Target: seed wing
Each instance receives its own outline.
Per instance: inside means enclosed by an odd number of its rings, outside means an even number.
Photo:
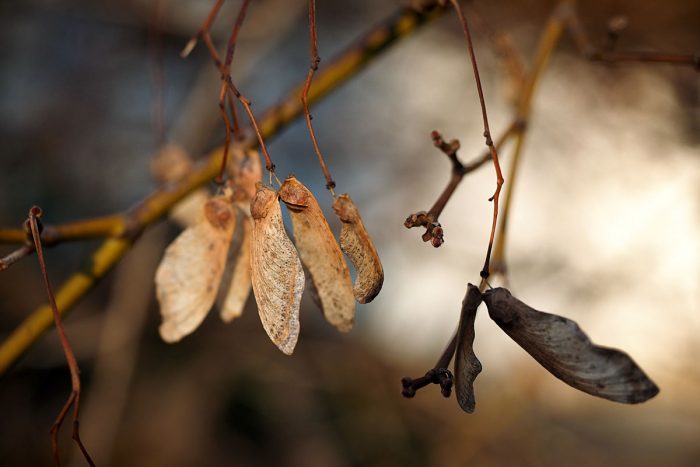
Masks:
[[[363,304],[372,301],[380,291],[384,280],[383,268],[375,247],[364,225],[358,210],[348,194],[341,194],[332,205],[334,210],[341,221],[340,247],[354,265],[357,274],[353,289],[353,293],[357,301]]]
[[[516,342],[552,374],[571,386],[592,395],[618,402],[633,404],[643,402],[656,395],[660,390],[627,354],[618,350],[594,345],[575,321],[556,315],[537,311],[512,296],[508,290],[501,288],[486,291],[483,296],[492,319]]]
[[[271,188],[258,184],[256,194],[251,203],[251,214],[253,218],[251,267],[252,285],[262,324],[270,339],[287,355],[291,355],[295,347],[300,330],[299,317],[299,309],[304,286],[304,274],[297,251],[285,231],[277,195]]]
[[[289,210],[293,226],[295,243],[304,264],[307,268],[317,291],[325,318],[340,331],[347,332],[352,328],[355,311],[355,302],[350,274],[342,253],[318,204],[312,193],[294,177],[290,176],[285,181],[279,191],[280,197]]]
[[[223,196],[210,199],[204,206],[205,214],[198,223],[185,229],[167,248],[155,276],[157,298],[159,302],[162,319],[162,323],[159,330],[164,341],[172,343],[178,341],[195,330],[203,320],[214,302],[223,272],[228,250],[235,226],[235,213],[229,199]]]
[[[240,229],[241,235],[240,241],[238,247],[233,255],[229,255],[229,264],[227,267],[231,267],[231,274],[227,286],[221,308],[220,315],[223,321],[229,322],[241,315],[246,303],[252,287],[251,270],[251,261],[252,221],[247,215],[243,215],[240,223],[242,228]]]
[[[461,408],[468,413],[473,413],[475,409],[475,400],[473,384],[483,367],[473,351],[473,343],[475,335],[474,325],[477,309],[482,300],[480,290],[475,286],[469,283],[467,292],[462,305],[461,315],[457,335],[457,343],[455,361],[455,382],[457,399]]]

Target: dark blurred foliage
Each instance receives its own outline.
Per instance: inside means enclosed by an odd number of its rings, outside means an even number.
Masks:
[[[226,326],[213,313],[199,330],[175,346],[160,342],[157,332],[159,318],[151,283],[153,272],[167,242],[177,234],[175,226],[161,224],[145,235],[119,268],[83,300],[67,320],[67,331],[79,357],[84,386],[82,437],[100,465],[161,466],[224,465],[249,466],[456,465],[689,465],[700,465],[700,403],[687,398],[700,383],[695,359],[677,362],[679,377],[664,380],[684,391],[673,399],[635,407],[620,406],[562,389],[566,396],[549,397],[552,377],[531,362],[500,372],[485,370],[476,383],[477,414],[463,414],[454,399],[443,400],[437,388],[424,389],[411,401],[400,397],[400,377],[417,376],[429,367],[433,356],[416,357],[411,336],[392,341],[393,354],[379,351],[390,343],[367,333],[370,323],[363,314],[397,307],[386,300],[368,311],[360,308],[357,329],[347,336],[334,333],[309,300],[302,309],[302,336],[292,359],[279,353],[264,335],[251,297],[244,317]],[[3,1],[0,6],[0,225],[19,226],[31,204],[41,205],[51,223],[125,210],[153,189],[148,163],[157,143],[152,121],[153,103],[152,3],[145,1]],[[211,0],[166,1],[161,37],[168,137],[198,156],[221,143],[224,137],[216,109],[217,76],[201,46],[188,60],[180,60],[178,52],[207,13]],[[11,466],[50,465],[49,429],[69,390],[69,377],[56,336],[52,330],[0,382],[0,464]],[[237,52],[239,82],[259,112],[304,78],[308,64],[304,1],[264,0],[254,3]],[[391,146],[391,137],[412,141],[414,129],[381,93],[370,89],[393,70],[381,68],[382,57],[369,75],[363,75],[315,108],[322,144],[330,154],[346,139]],[[700,2],[689,0],[664,3],[649,1],[580,2],[581,17],[594,39],[603,39],[608,17],[621,12],[634,17],[620,44],[684,52],[700,52]],[[396,7],[398,1],[318,1],[321,56],[330,56]],[[36,263],[29,257],[0,276],[0,328],[4,337],[45,297]],[[501,30],[512,32],[525,56],[529,56],[554,1],[532,0],[521,2],[475,2],[485,17]],[[379,153],[333,160],[337,181],[367,202],[393,169],[406,181],[415,176],[404,166],[390,166]],[[273,142],[270,148],[283,170],[307,176],[310,186],[320,195],[324,185],[310,151],[304,124],[300,120]],[[677,124],[685,144],[698,146],[700,132],[698,75],[664,67],[658,72],[670,81],[679,102]],[[441,39],[463,54],[454,18],[443,18],[409,41],[431,40],[435,47],[405,58],[420,69],[442,52]],[[47,252],[49,270],[55,287],[83,262],[96,243],[64,244]],[[238,2],[227,3],[214,33],[223,44]],[[63,428],[62,458],[80,466],[82,460],[69,439],[70,423]],[[379,123],[346,127],[347,118],[362,119],[353,100],[358,98]],[[600,85],[614,87],[617,70],[593,64],[607,70]],[[394,240],[375,223],[380,249]],[[571,41],[564,40],[559,53],[576,57]],[[487,77],[499,72],[492,59],[484,58]],[[445,336],[426,336],[439,348]],[[398,161],[406,146],[385,157]],[[471,76],[463,72],[463,87],[471,89]],[[437,68],[426,71],[437,76],[451,72]],[[462,291],[455,291],[455,318]],[[662,385],[661,397],[677,388]],[[463,107],[458,113],[477,112],[477,107]],[[386,262],[387,277],[398,267]],[[686,354],[698,355],[691,340]],[[415,249],[426,247],[413,237]],[[400,89],[409,101],[412,90]]]

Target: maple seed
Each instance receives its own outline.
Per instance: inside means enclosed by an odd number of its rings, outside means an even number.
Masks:
[[[259,182],[256,186],[257,191],[251,202],[250,209],[253,220],[251,267],[253,289],[263,327],[272,341],[284,354],[291,355],[295,347],[300,330],[299,311],[305,278],[300,259],[296,249],[287,235],[284,227],[277,192]]]
[[[234,254],[229,260],[230,278],[223,302],[221,307],[220,316],[224,322],[229,322],[238,317],[241,316],[252,287],[251,276],[251,260],[252,220],[246,215],[242,213],[241,228],[242,226],[240,244]]]
[[[457,336],[455,363],[455,375],[456,397],[461,408],[468,413],[473,413],[475,409],[475,399],[473,385],[474,381],[482,369],[482,365],[474,353],[473,348],[473,343],[475,335],[474,325],[477,309],[483,300],[479,288],[469,283],[467,292],[463,301]]]
[[[215,301],[219,285],[224,269],[227,254],[236,223],[235,212],[229,194],[214,197],[207,201],[203,209],[204,213],[199,222],[183,231],[167,248],[155,275],[156,293],[160,306],[162,321],[159,331],[163,340],[170,343],[176,342],[192,332],[201,324]]]
[[[352,328],[355,311],[355,301],[349,269],[318,203],[310,191],[294,177],[290,176],[285,180],[279,191],[280,198],[288,208],[292,222],[295,242],[302,260],[308,270],[319,297],[325,319],[340,331],[347,332]]]
[[[574,321],[557,315],[537,311],[512,296],[508,290],[501,288],[485,291],[482,298],[487,305],[490,317],[517,343],[546,369],[555,376],[571,386],[592,395],[618,402],[631,404],[643,402],[655,396],[659,392],[658,388],[626,353],[618,350],[595,345]]]
[[[375,247],[362,221],[359,211],[348,194],[342,194],[335,201],[332,207],[342,224],[340,238],[340,248],[347,256],[355,267],[357,274],[355,283],[353,287],[353,292],[357,301],[363,304],[372,301],[380,291],[384,280],[384,272]]]

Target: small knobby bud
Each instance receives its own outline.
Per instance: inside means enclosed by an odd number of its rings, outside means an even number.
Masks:
[[[402,378],[402,395],[407,398],[415,397],[416,391],[430,384],[438,384],[441,389],[441,393],[445,398],[450,397],[453,384],[453,375],[447,368],[432,368],[422,377],[414,379],[407,377]]]

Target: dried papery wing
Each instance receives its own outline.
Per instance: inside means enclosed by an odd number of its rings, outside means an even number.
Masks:
[[[231,148],[227,170],[231,179],[231,185],[234,190],[234,199],[237,201],[244,201],[248,204],[251,199],[256,195],[256,184],[262,180],[262,169],[259,152],[254,149],[246,149],[239,145],[235,145]]]
[[[213,197],[204,206],[204,215],[201,221],[183,231],[167,248],[155,275],[156,291],[162,317],[162,323],[159,330],[162,338],[167,342],[176,342],[196,329],[203,320],[214,302],[224,269],[227,254],[236,223],[235,210],[228,195]]]
[[[302,260],[308,270],[318,294],[326,320],[344,333],[352,328],[355,311],[355,299],[353,294],[350,273],[342,254],[318,203],[311,192],[294,177],[290,176],[285,181],[279,191],[280,198],[288,208],[292,222],[295,242]]]
[[[457,399],[461,408],[468,413],[473,413],[475,409],[475,399],[473,385],[474,381],[483,368],[473,350],[473,343],[475,335],[474,325],[477,309],[483,300],[479,288],[469,283],[467,292],[463,301],[460,320],[457,335],[457,343],[455,361],[455,382]]]
[[[256,194],[251,202],[250,209],[253,220],[251,268],[253,289],[263,327],[273,342],[286,354],[291,355],[297,342],[300,328],[299,319],[299,310],[305,279],[298,253],[285,231],[277,194],[274,190],[259,183]]]
[[[340,238],[340,248],[348,257],[354,266],[357,274],[353,289],[354,296],[358,302],[363,304],[372,301],[380,291],[384,280],[384,273],[379,257],[372,241],[367,232],[357,208],[348,194],[341,194],[333,204],[333,208],[342,224]]]
[[[246,303],[252,287],[251,276],[251,261],[252,221],[247,215],[241,215],[239,222],[240,227],[238,230],[241,234],[237,247],[229,257],[227,266],[231,271],[230,277],[224,276],[224,280],[228,279],[227,287],[221,307],[220,315],[223,321],[229,322],[241,315]]]
[[[191,158],[181,146],[174,144],[167,144],[151,159],[151,174],[159,184],[169,184],[178,182],[191,173],[193,164]],[[208,190],[201,188],[191,193],[176,205],[169,213],[169,218],[182,227],[194,225],[201,220],[203,213],[202,206],[209,200]]]
[[[203,216],[203,208],[209,197],[207,189],[203,188],[194,191],[173,207],[169,214],[169,218],[178,225],[185,228],[196,224],[202,220]]]
[[[571,386],[589,394],[618,402],[633,404],[643,402],[654,396],[659,392],[658,388],[626,353],[618,350],[594,345],[574,321],[557,315],[537,311],[512,296],[507,289],[497,288],[484,293],[483,298],[487,305],[490,316],[508,335],[552,374]]]

